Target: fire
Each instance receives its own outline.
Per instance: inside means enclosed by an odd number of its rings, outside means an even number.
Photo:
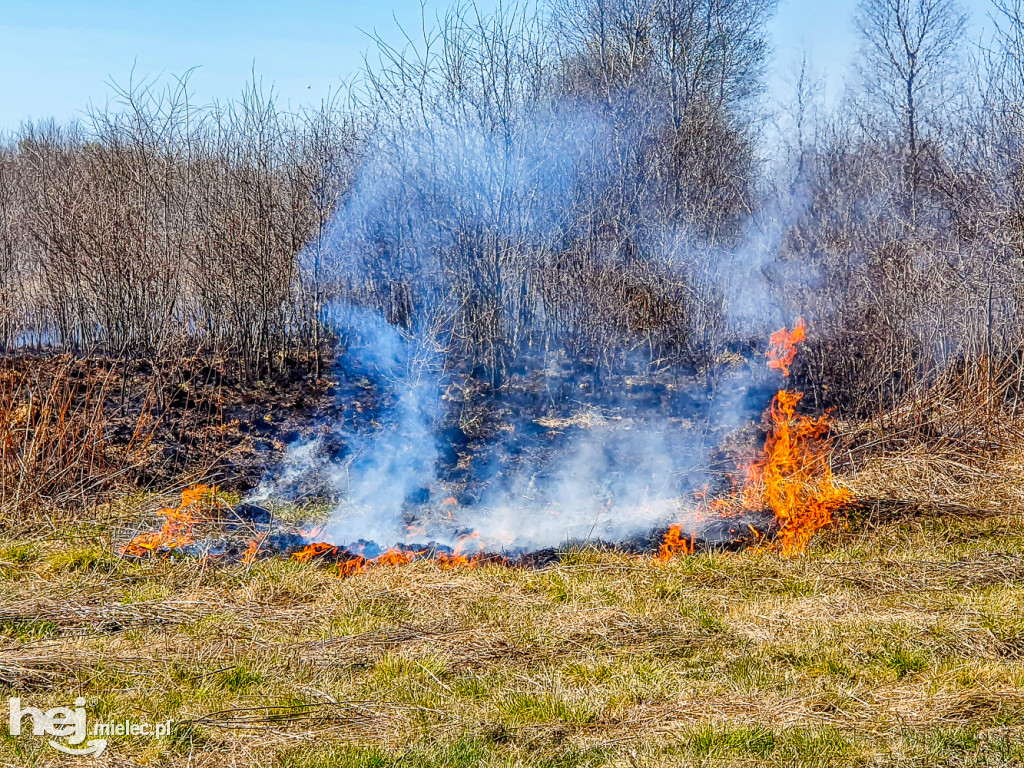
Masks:
[[[435,559],[441,568],[448,569],[461,567],[474,568],[485,559],[484,551],[485,547],[478,533],[473,533],[460,537],[451,553],[440,552],[435,555]],[[469,555],[465,554],[471,548],[478,550],[473,554]]]
[[[771,427],[762,454],[749,465],[741,495],[742,506],[748,510],[771,509],[779,526],[776,545],[784,555],[802,552],[815,532],[831,523],[834,514],[852,500],[852,493],[836,484],[829,463],[830,441],[827,437],[831,423],[827,414],[816,418],[797,414],[796,408],[803,395],[797,392],[780,390],[773,400],[770,410]]]
[[[186,547],[196,543],[192,531],[197,520],[189,508],[194,504],[204,499],[210,499],[215,503],[216,486],[197,485],[184,489],[181,494],[181,503],[175,508],[165,508],[156,513],[166,518],[160,530],[135,536],[129,543],[120,548],[121,554],[139,557],[150,556],[158,552],[166,553]]]
[[[190,506],[192,504],[216,493],[216,486],[197,485],[188,487],[182,490],[181,495],[181,504],[179,508]]]
[[[834,514],[853,499],[852,493],[835,482],[829,461],[831,445],[828,435],[831,424],[828,414],[816,417],[797,414],[797,405],[803,397],[802,393],[781,389],[774,397],[768,411],[770,424],[763,449],[743,470],[742,485],[728,496],[708,502],[707,508],[713,513],[725,516],[738,516],[744,513],[771,510],[779,529],[772,547],[787,555],[802,553],[815,532],[832,523]],[[797,344],[806,339],[806,325],[801,317],[790,333],[785,327],[771,335],[767,366],[787,376],[797,351]],[[673,525],[666,534],[656,559],[667,560],[679,553],[692,554],[694,540],[686,541],[680,525]],[[762,541],[764,534],[751,525],[746,524],[756,541]]]
[[[422,551],[408,550],[396,547],[388,550],[375,558],[369,559],[361,555],[357,554],[349,559],[337,564],[337,571],[339,576],[347,576],[368,571],[371,567],[401,565],[409,563],[424,553]]]
[[[835,513],[852,500],[852,493],[835,483],[829,460],[831,445],[828,435],[831,425],[828,413],[816,418],[795,413],[803,394],[782,389],[776,394],[769,409],[770,425],[763,452],[746,467],[744,487],[739,492],[739,505],[746,510],[771,509],[779,529],[774,546],[786,555],[802,552],[815,532],[831,523]],[[768,366],[787,376],[797,350],[796,344],[806,339],[806,325],[801,317],[790,334],[784,328],[771,335]]]
[[[365,571],[368,567],[369,561],[361,555],[358,555],[346,561],[337,564],[338,576],[347,576]]]
[[[789,376],[791,366],[798,350],[797,344],[806,340],[806,324],[803,318],[799,318],[791,332],[785,327],[771,334],[769,348],[766,354],[768,358],[768,368],[781,371],[783,376]]]
[[[373,558],[369,558],[324,542],[310,543],[300,550],[292,553],[291,558],[297,562],[310,563],[317,559],[336,558],[340,560],[336,564],[338,576],[346,576],[365,572],[375,567],[404,565],[425,557],[432,560],[445,569],[460,567],[472,568],[486,561],[501,559],[486,556],[484,545],[477,532],[461,537],[451,552],[438,551],[431,554],[426,550],[419,550],[400,547],[394,547]],[[254,557],[258,549],[258,541],[252,541],[243,558]],[[474,553],[466,555],[466,549],[476,549]]]
[[[373,560],[375,565],[399,565],[411,562],[415,559],[418,553],[411,550],[404,550],[397,548],[391,548]]]
[[[442,569],[467,568],[474,568],[482,562],[483,556],[480,554],[470,556],[451,554],[441,552],[436,555],[435,560]]]
[[[314,542],[307,545],[302,549],[291,554],[291,558],[297,562],[308,563],[315,559],[334,555],[338,553],[338,547],[324,542]]]
[[[663,542],[656,555],[655,559],[661,562],[666,562],[670,560],[677,554],[694,554],[695,534],[691,533],[690,537],[685,537],[681,524],[673,524],[665,535]]]
[[[265,536],[261,536],[250,541],[242,556],[242,561],[247,564],[255,561],[261,549]]]

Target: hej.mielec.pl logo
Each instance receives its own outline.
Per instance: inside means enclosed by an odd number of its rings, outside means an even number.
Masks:
[[[159,739],[170,734],[171,720],[156,724],[126,721],[116,722],[98,722],[88,727],[84,697],[74,699],[74,707],[57,707],[44,711],[34,707],[23,707],[19,697],[10,698],[9,732],[12,737],[21,736],[26,718],[31,720],[32,736],[50,736],[49,745],[66,754],[81,756],[98,756],[104,751],[108,743],[105,738],[88,738],[92,736],[153,736]]]

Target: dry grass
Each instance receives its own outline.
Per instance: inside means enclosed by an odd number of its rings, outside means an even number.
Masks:
[[[576,765],[1017,765],[1024,761],[1024,524],[1018,515],[981,519],[918,519],[829,535],[803,557],[787,560],[766,553],[704,554],[659,565],[648,558],[583,551],[568,554],[558,566],[536,571],[489,567],[471,571],[444,571],[426,562],[339,579],[318,567],[276,560],[227,567],[195,560],[132,563],[117,557],[100,522],[85,540],[79,527],[56,538],[0,544],[0,687],[32,706],[56,706],[86,695],[93,719],[176,720],[172,739],[116,738],[95,765],[287,766]],[[0,764],[47,766],[69,762],[36,737],[0,737]]]
[[[144,406],[134,420],[116,419],[109,409],[112,392],[111,380],[115,366],[111,361],[79,361],[68,355],[30,364],[15,357],[0,361],[0,511],[8,525],[88,505],[105,492],[130,486],[131,472],[154,458],[150,445],[155,424],[150,408]],[[115,441],[110,436],[116,422],[126,432]]]
[[[649,557],[586,550],[567,552],[559,564],[536,571],[487,565],[475,570],[443,570],[431,561],[377,569],[341,580],[325,567],[275,559],[235,565],[195,558],[138,561],[119,556],[117,546],[138,531],[125,521],[150,517],[172,497],[136,496],[91,511],[89,518],[0,533],[0,696],[21,695],[24,705],[50,708],[86,696],[91,720],[175,721],[171,738],[117,737],[94,765],[256,766],[298,768],[326,766],[776,766],[1007,766],[1024,764],[1024,524],[1018,479],[1024,458],[1008,450],[984,453],[985,435],[965,435],[938,421],[925,451],[920,418],[903,430],[895,413],[885,425],[865,425],[839,443],[850,459],[842,481],[879,511],[817,538],[804,556],[788,559],[764,552],[705,553],[659,564]],[[31,735],[14,737],[0,727],[0,766],[50,766],[74,762]]]
[[[836,424],[840,433],[836,445],[835,462],[846,471],[846,484],[858,497],[885,500],[909,501],[952,512],[957,509],[1000,514],[1007,510],[1024,508],[1024,490],[1019,481],[1024,465],[1024,421],[1020,405],[1019,384],[1006,362],[995,377],[974,370],[951,372],[930,388],[867,421]]]

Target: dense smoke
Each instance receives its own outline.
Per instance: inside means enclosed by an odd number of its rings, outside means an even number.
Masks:
[[[452,540],[477,529],[496,547],[539,546],[577,538],[625,538],[660,519],[684,516],[695,491],[729,485],[722,473],[757,436],[733,434],[756,421],[781,382],[762,365],[768,332],[805,316],[812,331],[792,373],[805,409],[859,419],[902,412],[922,440],[944,434],[933,414],[974,413],[973,396],[1017,416],[1024,309],[1021,269],[1022,28],[1013,3],[993,6],[1001,26],[979,62],[964,58],[964,16],[952,0],[893,9],[879,0],[862,0],[858,28],[866,48],[840,108],[829,114],[803,69],[786,109],[769,116],[764,88],[770,0],[551,1],[538,8],[503,8],[488,16],[463,6],[424,26],[424,39],[399,50],[383,45],[347,99],[296,115],[281,112],[255,84],[240,101],[197,109],[184,78],[165,93],[146,87],[118,92],[121,105],[73,126],[27,126],[0,149],[0,345],[22,353],[60,351],[145,361],[157,408],[201,406],[209,423],[232,420],[215,398],[194,402],[195,381],[228,387],[333,379],[335,404],[265,477],[263,496],[330,499],[332,540]],[[909,30],[918,47],[874,55]],[[946,399],[941,410],[927,404],[930,391]],[[780,120],[773,145],[764,125]],[[976,83],[954,76],[977,71]]]
[[[695,491],[713,481],[710,468],[723,436],[761,412],[768,396],[750,389],[766,380],[757,362],[718,367],[694,355],[693,340],[701,333],[744,340],[759,339],[782,316],[771,300],[768,272],[785,227],[798,215],[779,205],[778,215],[757,220],[744,215],[739,201],[750,189],[700,177],[723,171],[746,177],[743,119],[751,94],[716,94],[714,82],[693,82],[698,91],[684,106],[670,91],[674,64],[649,60],[621,83],[588,82],[588,43],[551,60],[539,43],[556,32],[550,21],[499,15],[475,25],[449,17],[441,30],[443,52],[425,60],[409,56],[369,74],[379,116],[364,144],[364,159],[323,240],[304,260],[335,276],[335,299],[325,314],[346,347],[338,359],[338,378],[368,377],[385,404],[364,418],[323,425],[344,447],[304,442],[291,447],[275,485],[280,494],[298,479],[317,477],[338,506],[320,537],[344,546],[365,538],[383,546],[416,539],[451,543],[472,530],[489,549],[535,549],[572,541],[623,541],[685,516]],[[716,131],[738,148],[714,169],[687,144],[695,131]],[[494,422],[467,435],[465,412],[475,406]],[[557,23],[588,26],[585,8],[564,8]],[[657,393],[633,385],[670,368]],[[466,56],[479,79],[468,85],[460,63]]]

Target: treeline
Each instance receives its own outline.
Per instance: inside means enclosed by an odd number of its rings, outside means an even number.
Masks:
[[[551,0],[541,7],[479,14],[473,6],[455,7],[422,39],[400,51],[385,45],[346,98],[300,114],[285,114],[255,85],[237,103],[199,107],[189,102],[187,79],[166,90],[129,87],[120,92],[122,107],[73,126],[29,125],[0,149],[0,343],[6,351],[38,347],[161,358],[198,349],[237,363],[247,379],[274,375],[290,356],[316,356],[345,329],[336,322],[352,306],[374,310],[426,352],[420,359],[460,365],[497,387],[523,370],[583,366],[599,375],[627,370],[713,371],[778,325],[804,315],[814,340],[797,369],[820,401],[859,414],[875,412],[956,369],[982,384],[1021,378],[1024,203],[1024,16],[1019,0],[998,0],[991,10],[999,25],[989,47],[968,47],[966,17],[953,0],[862,0],[857,20],[864,47],[849,92],[830,110],[807,66],[796,70],[792,98],[775,109],[764,90],[772,0]]]
[[[297,255],[326,225],[345,179],[346,153],[352,151],[350,118],[329,109],[295,115],[282,114],[256,86],[229,105],[197,108],[189,103],[187,78],[164,90],[134,86],[119,92],[123,109],[93,113],[87,122],[64,127],[52,123],[26,126],[0,153],[0,344],[7,351],[29,348],[60,348],[81,354],[100,353],[161,360],[207,348],[236,361],[248,378],[273,373],[285,354],[317,343],[317,309],[301,287]]]

